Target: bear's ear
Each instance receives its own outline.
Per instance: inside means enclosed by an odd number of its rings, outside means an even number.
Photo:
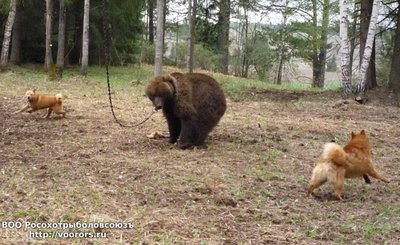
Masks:
[[[162,78],[163,81],[165,82],[174,83],[176,82],[176,78],[174,77],[170,74],[166,75],[165,74]]]
[[[162,77],[162,81],[167,82],[169,82],[171,80],[170,75],[163,75]]]
[[[172,88],[175,89],[176,89],[177,83],[177,78],[176,78],[170,74],[166,75],[164,75],[162,80],[164,81],[162,82],[166,82],[174,87]]]
[[[363,130],[365,129],[361,130],[360,134],[363,135],[365,135],[365,130]]]
[[[354,138],[355,136],[354,132],[351,132],[351,137]]]
[[[185,75],[183,73],[177,72],[173,72],[173,73],[168,74],[176,79],[179,79],[183,77]]]

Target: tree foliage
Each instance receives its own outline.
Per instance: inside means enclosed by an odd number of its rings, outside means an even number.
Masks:
[[[250,0],[198,0],[195,31],[195,67],[234,74],[238,76],[249,77],[254,75],[267,80],[274,78],[278,84],[282,78],[277,79],[294,57],[313,65],[313,79],[318,87],[323,87],[325,68],[328,64],[331,71],[335,69],[335,60],[327,48],[331,46],[340,46],[331,37],[337,37],[339,32],[338,23],[338,1],[320,0],[305,1],[275,0],[264,1]],[[151,40],[149,31],[154,28],[156,14],[155,7],[155,0],[122,0],[118,1],[106,0],[106,12],[102,13],[101,0],[90,0],[90,19],[89,64],[102,64],[104,60],[104,42],[103,23],[108,23],[110,27],[111,44],[110,49],[111,65],[123,65],[127,63],[142,62],[154,64],[154,45],[148,44]],[[20,26],[18,32],[21,45],[11,45],[11,47],[20,47],[19,55],[21,63],[44,63],[45,51],[45,19],[46,1],[18,0],[18,14]],[[164,52],[172,50],[172,55],[170,64],[181,66],[182,47],[186,44],[189,31],[187,17],[187,0],[165,0],[166,6],[162,14],[167,13],[163,30],[169,39],[164,39],[169,48],[163,48]],[[400,70],[395,67],[398,62],[393,65],[391,60],[395,53],[393,49],[395,37],[394,33],[398,24],[399,1],[385,2],[382,7],[379,34],[382,37],[377,44],[382,45],[376,50],[380,77],[387,81],[390,71]],[[65,0],[66,11],[65,54],[65,65],[78,65],[82,59],[82,40],[83,0]],[[360,2],[351,2],[349,8],[352,23],[349,27],[350,39],[350,59],[352,60],[354,51],[360,41]],[[57,53],[58,31],[59,1],[53,0],[54,4],[52,33],[51,38],[53,61]],[[9,10],[9,0],[2,0],[0,4],[0,41],[3,41],[5,26]],[[391,81],[398,75],[392,73]],[[391,50],[382,55],[383,50]],[[350,67],[354,63],[350,60]]]
[[[144,5],[144,0],[124,0],[116,1],[106,0],[107,10],[104,17],[111,27],[112,44],[111,51],[111,62],[114,64],[122,64],[136,61],[140,52],[139,46],[139,42],[142,36],[144,24],[142,20]],[[21,52],[22,62],[27,62],[44,63],[45,41],[45,1],[18,1],[19,5],[19,14],[21,18],[21,28],[20,28],[22,40]],[[66,41],[65,46],[66,64],[78,64],[81,57],[81,45],[83,13],[83,1],[73,0],[65,1],[66,9]],[[103,32],[103,14],[100,6],[101,0],[92,0],[90,11],[90,30],[89,63],[94,64],[102,63],[104,53],[103,46],[104,39]],[[58,15],[58,1],[54,1],[53,23],[51,40],[53,44],[51,49],[54,57],[57,53]],[[4,30],[5,18],[7,18],[8,8],[4,4],[0,4],[0,27]],[[2,32],[0,39],[2,39]]]
[[[139,52],[139,41],[142,35],[144,26],[142,21],[140,21],[142,17],[142,11],[144,8],[144,2],[139,0],[128,1],[128,0],[113,1],[109,0],[107,3],[107,9],[105,17],[107,21],[111,26],[111,34],[113,47],[112,52],[112,60],[117,64],[121,64],[134,62],[137,60]],[[97,14],[101,21],[101,13],[97,13]],[[102,29],[102,26],[95,26]],[[102,38],[100,34],[97,38]],[[96,32],[101,34],[102,32]]]

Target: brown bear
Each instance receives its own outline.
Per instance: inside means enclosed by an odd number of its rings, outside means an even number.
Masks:
[[[223,91],[217,81],[211,77],[207,75],[199,73],[180,73],[176,72],[163,76],[157,76],[150,79],[145,91],[147,96],[153,103],[156,110],[162,109],[167,122],[170,135],[169,143],[173,143],[177,142],[179,137],[178,147],[184,149],[202,145],[209,133],[217,124],[226,111],[226,100]]]

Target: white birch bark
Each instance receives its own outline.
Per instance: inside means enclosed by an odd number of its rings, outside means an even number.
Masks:
[[[368,30],[367,38],[363,56],[357,79],[357,83],[356,92],[358,92],[356,93],[365,92],[366,82],[366,72],[371,61],[370,60],[371,55],[375,36],[377,22],[380,2],[380,0],[374,0],[372,9],[370,22]]]
[[[85,76],[87,75],[88,67],[89,44],[89,26],[90,4],[90,0],[85,0],[84,3],[84,14],[83,25],[82,44],[82,61],[81,74]]]
[[[10,9],[5,28],[4,36],[3,40],[1,53],[0,60],[0,67],[3,69],[7,66],[10,47],[11,36],[12,34],[12,29],[14,24],[16,12],[16,0],[11,0],[10,5]]]
[[[350,58],[350,52],[348,34],[348,6],[346,0],[340,0],[340,37],[340,47],[341,69],[341,77],[343,85],[343,97],[346,99],[350,97],[352,89],[351,86],[351,81]]]
[[[157,0],[157,21],[155,47],[155,60],[154,75],[156,76],[161,75],[162,71],[163,61],[163,55],[164,25],[164,0]]]

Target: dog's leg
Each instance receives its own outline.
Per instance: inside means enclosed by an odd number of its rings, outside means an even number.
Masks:
[[[58,115],[62,115],[60,116],[64,118],[66,113],[64,110],[59,111],[55,111],[54,109],[54,112]]]
[[[366,184],[371,184],[371,181],[367,174],[364,174],[363,177],[365,181]]]
[[[30,109],[30,105],[28,104],[26,105],[19,110],[13,113],[16,114],[26,111],[29,107]]]
[[[54,113],[58,115],[62,115],[60,116],[64,118],[66,113],[64,110],[64,109],[61,103],[59,103],[57,104],[52,107],[51,108]]]
[[[47,114],[46,114],[45,118],[49,118],[52,111],[52,108],[48,108]]]
[[[391,182],[384,176],[377,171],[376,171],[373,167],[369,169],[368,174],[369,175],[386,183],[387,183]]]
[[[326,183],[327,179],[326,180],[325,176],[313,176],[309,183],[307,195],[309,196],[312,195],[314,190],[321,186],[325,183]]]
[[[343,193],[344,187],[344,172],[339,172],[338,174],[337,172],[336,182],[334,184],[335,198],[338,200],[343,200],[341,196],[342,191]]]

